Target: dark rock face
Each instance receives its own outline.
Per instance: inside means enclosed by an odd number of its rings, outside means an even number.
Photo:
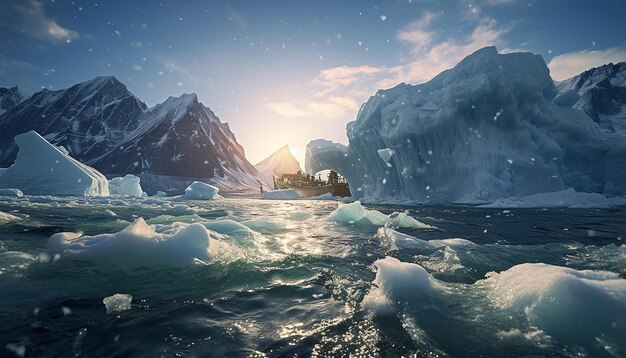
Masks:
[[[580,95],[580,99],[572,107],[583,111],[599,125],[603,131],[610,133],[619,133],[626,134],[626,62],[622,62],[615,64],[609,64],[595,68],[590,69],[578,75],[564,81],[557,85],[561,93],[573,89]]]
[[[67,89],[54,91],[44,89],[9,110],[0,116],[0,124],[5,130],[0,133],[0,167],[10,166],[16,157],[17,149],[12,139],[16,135],[32,129],[54,144],[64,146],[74,158],[89,164],[96,158],[111,149],[123,139],[125,135],[137,128],[144,118],[143,114],[147,107],[127,90],[126,86],[113,77],[97,77],[92,80],[75,85]]]
[[[22,101],[24,96],[17,87],[8,88],[0,87],[0,114],[1,114],[8,110],[12,108]]]
[[[165,102],[154,107],[145,113],[147,118],[145,125],[130,135],[115,148],[94,162],[94,166],[106,172],[127,173],[145,173],[186,177],[205,178],[222,177],[232,175],[236,177],[237,172],[256,174],[256,170],[245,158],[244,150],[237,142],[228,125],[220,122],[218,118],[210,109],[199,103],[195,94],[185,94],[177,98],[170,97]]]
[[[113,77],[97,77],[92,80],[77,84],[67,89],[53,91],[44,89],[18,104],[13,106],[0,116],[0,127],[4,129],[0,134],[0,167],[9,167],[13,162],[18,152],[13,140],[13,136],[33,129],[55,145],[65,147],[71,156],[107,174],[151,174],[161,176],[208,179],[214,178],[218,181],[229,181],[256,187],[257,170],[246,160],[244,151],[227,124],[222,122],[210,109],[199,102],[195,94],[185,94],[177,98],[171,97],[162,103],[150,108],[134,96],[123,84]]]

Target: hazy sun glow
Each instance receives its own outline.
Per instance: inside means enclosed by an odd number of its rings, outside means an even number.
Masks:
[[[295,148],[291,146],[289,148],[290,153],[295,157],[298,158],[299,154],[299,151]]]

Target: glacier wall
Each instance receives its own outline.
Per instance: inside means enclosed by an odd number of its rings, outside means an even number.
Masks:
[[[415,86],[402,83],[388,90],[380,90],[362,106],[356,120],[347,125],[348,146],[321,140],[312,141],[307,147],[305,168],[310,173],[332,168],[348,179],[353,198],[365,200],[407,200],[421,202],[473,202],[492,201],[499,198],[562,190],[572,187],[578,191],[626,195],[626,142],[622,136],[603,133],[595,122],[581,111],[556,105],[553,101],[557,91],[544,60],[538,55],[527,53],[498,54],[495,47],[487,47],[468,56],[452,69],[443,72],[427,83]],[[392,154],[387,162],[378,154],[380,149],[389,149]]]

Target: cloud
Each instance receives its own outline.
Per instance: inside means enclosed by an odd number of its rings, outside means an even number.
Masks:
[[[169,60],[162,60],[162,62],[166,69],[178,74],[186,78],[186,79],[195,83],[199,82],[200,78],[196,76],[191,73],[188,69],[181,65]]]
[[[433,34],[429,31],[427,31],[428,26],[430,26],[431,22],[436,18],[438,14],[431,12],[425,12],[420,19],[411,23],[398,32],[396,36],[398,40],[409,44],[414,47],[415,52],[416,51],[423,48],[429,44],[432,40]]]
[[[429,80],[441,72],[454,66],[463,58],[481,48],[488,46],[507,47],[503,36],[510,31],[510,26],[503,26],[488,18],[479,19],[471,33],[463,37],[452,37],[439,40],[430,26],[437,18],[439,14],[426,11],[419,19],[409,24],[397,32],[396,39],[408,47],[408,57],[398,59],[399,64],[391,67],[363,65],[359,66],[341,66],[323,69],[310,82],[315,89],[312,93],[316,98],[312,100],[303,100],[291,102],[267,102],[266,107],[282,116],[291,118],[316,117],[323,117],[331,119],[354,119],[361,104],[378,89],[392,87],[402,82],[416,84],[422,83]]]
[[[552,77],[556,80],[563,80],[571,77],[593,67],[597,67],[611,62],[615,63],[625,61],[626,59],[626,47],[614,47],[603,50],[585,50],[577,52],[571,52],[562,54],[552,58],[548,65]]]
[[[319,74],[312,80],[312,84],[322,87],[323,89],[315,94],[320,96],[325,94],[353,84],[358,81],[365,79],[372,79],[376,75],[384,71],[384,68],[380,68],[371,66],[340,66],[321,70]]]
[[[14,75],[16,71],[28,70],[31,71],[39,71],[43,72],[47,70],[33,65],[29,62],[18,59],[12,58],[4,55],[0,53],[0,77],[4,77],[8,74]]]
[[[25,34],[30,37],[49,42],[67,42],[79,38],[80,34],[76,31],[72,30],[57,23],[55,19],[49,17],[40,1],[34,0],[17,1],[5,0],[0,3],[0,18],[1,28],[9,32],[16,32],[21,34]]]
[[[227,3],[226,7],[227,6],[226,10],[228,14],[228,20],[233,22],[235,24],[240,28],[244,30],[246,30],[248,27],[247,23],[243,17],[235,10],[229,5]]]
[[[358,110],[359,104],[356,100],[350,97],[342,96],[332,96],[324,100],[314,101],[278,102],[265,103],[265,106],[276,113],[284,117],[289,118],[314,117],[318,119],[333,119],[344,118]]]

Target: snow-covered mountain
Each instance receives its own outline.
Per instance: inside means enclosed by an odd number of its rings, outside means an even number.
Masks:
[[[23,94],[18,87],[4,88],[6,87],[0,87],[0,115],[15,106],[19,103],[25,98]]]
[[[569,79],[556,83],[558,90],[567,97],[577,100],[571,100],[574,108],[582,110],[600,126],[602,130],[611,133],[617,132],[626,135],[626,61],[615,64],[612,63],[591,69]],[[572,96],[568,91],[575,93],[577,97]]]
[[[12,137],[33,129],[54,145],[65,147],[73,158],[92,166],[105,174],[141,174],[143,186],[145,178],[149,191],[176,189],[181,192],[193,179],[209,180],[225,192],[252,188],[256,191],[258,171],[246,160],[243,148],[237,142],[227,123],[221,123],[219,119],[211,110],[200,103],[195,94],[185,94],[177,98],[172,97],[150,109],[114,77],[97,77],[91,80],[77,84],[67,89],[53,91],[44,89],[0,115],[0,167],[7,167],[13,163],[18,151]]]
[[[542,56],[526,53],[498,54],[495,47],[486,47],[468,56],[452,69],[445,71],[426,83],[414,86],[402,83],[391,89],[379,91],[362,106],[356,121],[347,124],[348,146],[320,140],[308,143],[306,157],[306,169],[310,174],[325,169],[334,169],[347,178],[355,198],[369,200],[400,200],[424,202],[468,202],[491,201],[499,198],[562,190],[571,187],[578,191],[626,195],[626,143],[623,136],[603,132],[596,122],[579,110],[556,104],[553,100],[558,92]]]
[[[274,176],[279,177],[284,174],[292,174],[302,170],[300,164],[291,153],[288,145],[285,145],[262,161],[255,165],[255,167],[259,172],[263,181],[269,185],[272,185]]]
[[[210,109],[199,102],[195,94],[184,94],[179,97],[170,97],[164,102],[146,111],[142,125],[130,134],[113,149],[95,160],[92,165],[105,173],[136,174],[147,174],[201,179],[205,180],[216,178],[212,182],[219,186],[220,182],[228,182],[239,183],[256,188],[258,172],[246,159],[243,147],[237,142],[227,123],[222,123]]]
[[[43,89],[9,110],[0,116],[0,126],[4,129],[0,134],[0,167],[6,167],[12,164],[18,150],[12,137],[33,129],[54,145],[64,146],[72,157],[91,165],[95,158],[112,149],[142,122],[146,105],[129,92],[126,86],[113,77],[97,77],[91,80],[77,84],[69,88],[55,91]]]

